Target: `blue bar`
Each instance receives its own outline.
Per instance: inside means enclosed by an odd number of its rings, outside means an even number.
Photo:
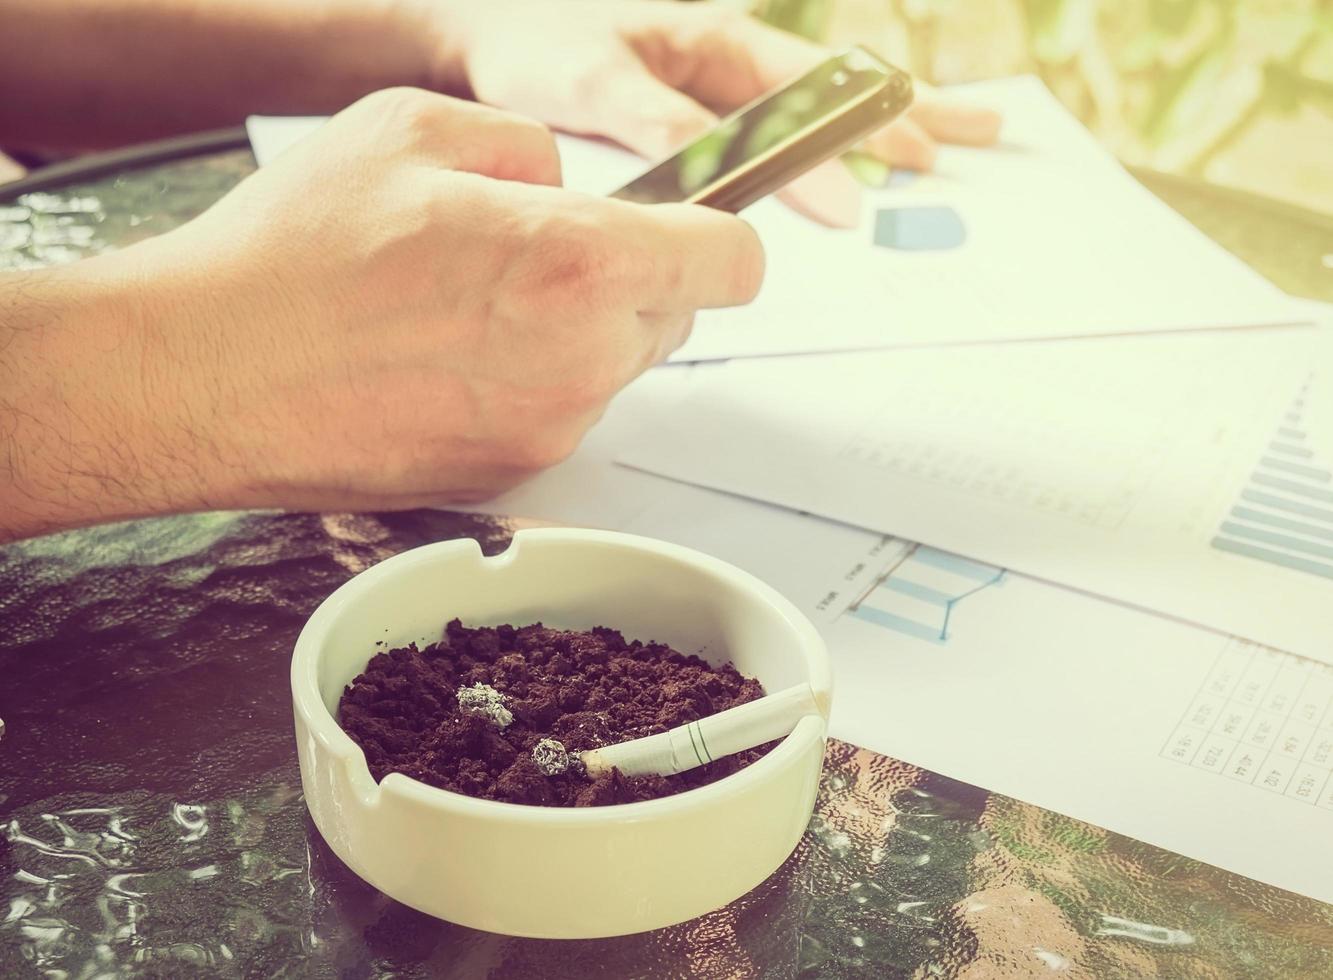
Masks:
[[[980,582],[991,582],[1001,570],[996,567],[976,562],[926,546],[919,546],[911,558],[933,567]]]
[[[1242,499],[1287,512],[1319,520],[1333,524],[1333,510],[1321,508],[1295,501],[1288,500],[1254,490],[1244,490],[1241,495]]]
[[[908,580],[900,578],[894,575],[880,583],[881,587],[930,603],[941,606],[948,606],[954,597],[939,590]]]
[[[1269,444],[1270,451],[1306,459],[1314,457],[1313,451],[1308,448],[1281,443],[1276,441]]]
[[[1324,528],[1245,507],[1237,506],[1231,510],[1232,516],[1240,519],[1263,524],[1310,536],[1333,540],[1333,528]]]
[[[1324,558],[1333,558],[1333,547],[1303,540],[1274,532],[1230,522],[1223,522],[1220,531],[1237,537],[1246,538]]]
[[[852,615],[879,626],[939,645],[945,641],[941,630],[863,604],[852,610]]]
[[[1327,483],[1333,474],[1326,470],[1265,456],[1261,458],[1260,464],[1267,468]]]
[[[1333,566],[1273,551],[1220,537],[1215,537],[1212,541],[1212,546],[1221,550],[1265,561],[1292,569],[1333,579]]]
[[[1259,485],[1282,490],[1302,496],[1325,502],[1333,503],[1333,492],[1318,488],[1311,487],[1291,480],[1283,479],[1256,472],[1252,477],[1252,482]]]

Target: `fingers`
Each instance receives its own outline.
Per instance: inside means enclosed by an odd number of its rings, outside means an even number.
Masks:
[[[928,171],[933,167],[937,154],[937,146],[931,135],[911,118],[903,117],[875,133],[865,141],[865,147],[867,151],[890,165],[918,171]]]
[[[609,201],[617,206],[631,226],[632,237],[648,250],[644,260],[650,265],[639,311],[665,313],[742,305],[753,300],[763,280],[764,258],[762,246],[754,229],[737,217],[701,206],[680,204],[638,205]]]
[[[629,39],[642,59],[658,74],[706,104],[723,109],[733,109],[810,70],[830,55],[826,49],[805,39],[770,26],[739,11],[712,4],[646,3],[635,5],[636,19],[645,26],[641,30],[629,30]]]
[[[893,166],[920,171],[930,171],[934,166],[940,142],[980,147],[995,144],[1003,122],[999,113],[989,109],[926,99],[915,104],[906,115],[871,136],[864,144],[866,151]]]
[[[737,12],[711,4],[637,4],[643,14],[653,11],[652,23],[658,28],[629,37],[642,59],[659,75],[676,84],[703,103],[723,109],[734,108],[773,89],[810,70],[831,54],[826,48]],[[933,166],[937,142],[974,146],[992,145],[1000,135],[1001,115],[989,109],[951,103],[930,97],[930,87],[918,84],[918,101],[908,114],[911,119],[890,125],[868,150],[896,165],[923,170]]]
[[[618,70],[608,73],[608,82],[599,92],[597,97],[600,132],[650,160],[664,158],[714,126],[718,118],[696,101],[659,79],[637,58],[628,55]]]
[[[937,141],[968,146],[992,146],[998,139],[1002,123],[1002,116],[996,110],[932,99],[917,102],[909,111],[911,120]]]
[[[492,107],[413,88],[393,88],[375,92],[339,113],[330,124],[369,133],[380,150],[398,148],[421,154],[442,168],[482,174],[496,179],[557,186],[561,181],[560,161],[554,138],[545,126],[529,118]]]
[[[830,160],[799,177],[778,193],[777,197],[799,214],[830,227],[839,228],[854,228],[859,221],[862,191],[862,186],[839,160]]]

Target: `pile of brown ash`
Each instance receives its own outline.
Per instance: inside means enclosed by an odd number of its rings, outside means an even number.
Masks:
[[[338,710],[340,725],[362,749],[376,781],[395,771],[431,785],[478,798],[545,806],[595,806],[654,799],[716,781],[759,759],[771,746],[745,751],[678,775],[626,777],[617,770],[592,778],[575,765],[556,775],[546,775],[533,760],[533,749],[544,739],[557,739],[571,754],[664,731],[763,696],[759,682],[741,676],[729,663],[719,668],[656,643],[627,642],[619,632],[600,627],[587,632],[561,631],[535,625],[466,628],[456,619],[446,626],[443,639],[420,650],[414,645],[377,654],[345,690]]]

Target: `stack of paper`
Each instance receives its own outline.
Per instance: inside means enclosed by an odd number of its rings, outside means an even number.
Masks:
[[[959,94],[1005,113],[1003,144],[992,151],[944,148],[935,175],[897,179],[867,194],[860,227],[842,232],[816,228],[768,201],[747,211],[769,253],[769,279],[753,307],[704,314],[680,359],[715,363],[661,367],[627,389],[573,459],[481,509],[646,534],[709,551],[768,580],[810,614],[828,640],[837,672],[833,735],[1295,891],[1333,902],[1333,866],[1314,859],[1333,830],[1333,382],[1333,348],[1309,308],[1290,301],[1138,186],[1034,79],[1013,79],[970,86]],[[562,140],[567,183],[597,194],[621,185],[641,164],[607,146]],[[319,120],[254,120],[250,132],[262,162]]]
[[[678,402],[662,406],[618,453],[619,460],[665,475],[893,534],[1312,656],[1329,654],[1333,582],[1333,461],[1306,455],[1299,399],[1312,358],[1311,331],[1297,328],[1092,340],[735,362],[720,367]]]

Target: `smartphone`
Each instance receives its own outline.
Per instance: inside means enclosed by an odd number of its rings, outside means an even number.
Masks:
[[[802,173],[848,149],[904,111],[913,101],[910,77],[862,47],[853,47],[782,87],[758,99],[720,121],[717,126],[614,193],[613,197],[644,203],[694,202],[734,213],[777,190]]]

